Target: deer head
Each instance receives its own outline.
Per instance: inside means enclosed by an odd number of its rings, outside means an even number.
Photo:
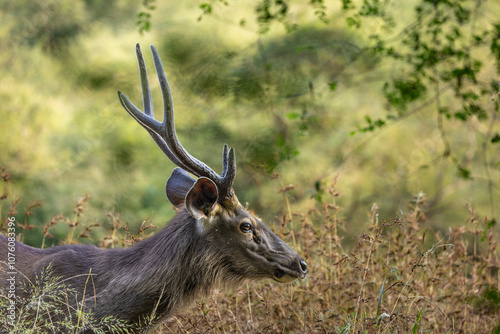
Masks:
[[[174,122],[173,100],[161,60],[155,47],[151,46],[155,66],[163,97],[164,109],[162,123],[155,119],[145,63],[138,43],[136,49],[142,88],[144,113],[139,109],[122,93],[118,92],[119,100],[126,111],[141,125],[147,130],[153,139],[170,160],[179,167],[174,169],[166,185],[167,197],[174,206],[180,210],[185,210],[197,221],[200,233],[223,252],[231,253],[226,258],[232,263],[228,264],[236,277],[244,278],[271,278],[281,283],[306,278],[307,266],[304,260],[257,218],[253,216],[242,206],[234,193],[233,184],[236,174],[235,150],[224,145],[222,155],[223,168],[220,176],[204,163],[195,158],[186,151],[177,138]],[[192,178],[190,174],[198,178]]]

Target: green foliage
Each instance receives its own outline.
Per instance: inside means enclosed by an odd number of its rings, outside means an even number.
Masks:
[[[427,89],[422,83],[419,78],[414,79],[396,79],[389,83],[385,83],[383,88],[384,94],[387,100],[391,106],[402,112],[406,111],[409,103],[413,102],[424,97],[424,95]]]
[[[493,56],[494,54],[494,58],[496,62],[497,73],[500,74],[500,23],[496,23],[495,25],[494,23],[494,31],[493,29],[490,45],[490,49]]]
[[[388,38],[382,33],[375,33],[369,37],[377,44],[370,51],[382,58],[392,59],[402,70],[401,74],[384,82],[383,91],[389,106],[397,110],[398,117],[389,111],[385,120],[380,120],[379,125],[387,123],[407,116],[411,109],[424,109],[428,103],[433,103],[438,120],[436,127],[440,131],[445,147],[444,156],[450,158],[457,170],[457,174],[461,179],[472,180],[472,173],[478,173],[458,162],[463,160],[459,153],[460,149],[451,144],[441,118],[442,114],[451,122],[453,118],[464,123],[476,120],[493,124],[499,107],[495,107],[495,112],[490,112],[491,96],[498,90],[494,88],[490,90],[484,88],[483,77],[488,75],[489,69],[484,67],[483,54],[490,44],[491,57],[498,64],[500,59],[497,47],[498,26],[494,23],[492,27],[479,25],[479,17],[484,1],[476,1],[458,0],[454,1],[419,1],[414,8],[416,21],[404,28],[397,39]],[[395,28],[393,14],[385,10],[389,2],[371,1],[366,0],[359,6],[350,1],[344,1],[343,11],[355,14],[347,19],[348,26],[361,27],[363,22],[373,18],[382,22],[382,28]],[[368,127],[358,127],[359,131],[371,131],[382,126],[374,126],[367,117]],[[485,132],[481,135],[488,137],[485,142],[495,142],[495,137],[489,132]],[[467,133],[468,129],[466,125],[462,127],[462,133]],[[445,91],[452,90],[453,96]]]
[[[379,119],[373,120],[367,115],[365,115],[365,120],[367,124],[363,127],[362,127],[358,125],[358,131],[361,132],[371,132],[386,125],[386,121],[382,119]],[[353,135],[357,132],[351,132],[351,135]]]
[[[152,16],[151,12],[152,12],[156,9],[155,0],[143,0],[142,2],[143,10],[138,13],[137,16],[136,24],[141,35],[145,32],[149,32],[151,29],[151,20]]]
[[[310,28],[301,29],[286,37],[259,44],[258,48],[238,53],[218,39],[209,44],[203,42],[197,34],[187,38],[176,36],[168,36],[165,41],[165,53],[178,74],[182,76],[185,89],[191,91],[195,96],[211,103],[218,100],[226,100],[237,105],[240,104],[251,111],[241,111],[241,115],[265,126],[257,130],[260,135],[256,136],[249,129],[247,138],[236,136],[234,132],[221,125],[218,129],[221,133],[226,133],[225,140],[230,142],[243,153],[246,161],[252,161],[252,167],[270,174],[282,163],[290,160],[299,153],[297,143],[307,136],[310,131],[322,126],[318,108],[313,101],[315,97],[314,84],[318,77],[335,77],[337,58],[330,56],[343,45],[340,41],[329,41],[332,32],[327,31],[321,32]],[[344,54],[354,58],[358,49],[345,49]],[[335,89],[333,80],[330,85],[331,92]],[[200,131],[199,126],[195,125],[196,131]]]
[[[495,134],[491,139],[491,143],[494,143],[492,144],[500,142],[500,134],[496,133]]]
[[[200,5],[200,9],[203,11],[203,15],[210,14],[211,14],[212,10],[212,6],[211,5],[207,3],[204,3]],[[201,20],[202,16],[200,16],[199,20]]]
[[[274,23],[277,23],[283,27],[288,34],[300,28],[300,25],[292,20],[289,15],[294,5],[290,0],[260,0],[256,2],[252,2],[254,15],[254,18],[258,26],[258,33],[264,35],[270,32],[271,28]],[[330,23],[328,8],[324,0],[313,0],[309,1],[304,1],[303,4],[306,5],[307,11],[311,11],[316,18],[316,19],[325,24]],[[227,7],[230,6],[230,1],[224,0],[211,1],[211,3],[203,3],[198,7],[203,13],[198,17],[198,21],[202,20],[203,16],[211,15],[215,10],[216,3],[220,3]],[[241,19],[239,23],[242,27],[247,26],[247,19]]]
[[[270,29],[270,25],[273,21],[277,21],[283,24],[288,32],[291,32],[297,28],[296,24],[291,24],[288,18],[289,5],[288,1],[284,0],[263,0],[258,3],[255,10],[256,14],[256,18],[258,23],[260,27],[259,32],[263,34],[267,33]]]

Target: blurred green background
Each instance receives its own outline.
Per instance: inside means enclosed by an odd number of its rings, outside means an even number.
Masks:
[[[372,35],[379,34],[404,53],[403,30],[418,21],[418,1],[380,1],[393,18],[388,30],[384,15],[353,15],[352,2],[289,1],[285,11],[281,1],[146,1],[54,0],[4,1],[0,5],[0,165],[10,173],[12,182],[1,189],[12,200],[21,198],[20,209],[39,199],[43,204],[28,221],[40,227],[26,233],[25,242],[39,246],[43,227],[57,214],[71,215],[78,198],[90,194],[86,219],[105,226],[110,225],[104,213],[114,209],[124,221],[135,227],[150,216],[155,225],[162,226],[175,214],[165,195],[165,183],[174,167],[146,133],[120,106],[116,92],[122,90],[136,105],[141,106],[141,90],[134,48],[139,41],[146,60],[157,116],[161,115],[162,102],[149,48],[150,43],[158,47],[173,94],[178,136],[188,151],[220,173],[223,143],[235,147],[238,167],[235,190],[239,198],[272,226],[284,212],[304,210],[321,204],[322,194],[337,176],[349,241],[361,228],[373,203],[379,205],[381,220],[404,215],[410,201],[423,201],[429,224],[443,230],[468,220],[467,202],[475,208],[479,216],[493,219],[500,213],[500,155],[498,113],[498,74],[493,56],[494,33],[484,37],[486,42],[476,48],[470,40],[453,40],[483,62],[474,78],[482,95],[477,99],[485,113],[449,114],[444,109],[436,113],[436,95],[428,90],[425,97],[418,85],[399,109],[388,92],[400,78],[414,78],[414,70],[402,61],[373,51],[380,41]],[[494,31],[500,5],[490,2],[457,1],[468,9],[471,20],[458,27],[473,37],[482,30]],[[442,105],[454,106],[463,102],[452,89],[438,96]],[[66,231],[61,227],[51,233],[62,239]],[[17,221],[25,221],[26,213],[19,209]],[[293,190],[279,192],[291,184]]]

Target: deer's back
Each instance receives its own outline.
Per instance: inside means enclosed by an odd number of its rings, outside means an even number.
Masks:
[[[70,245],[58,246],[46,249],[40,249],[28,246],[16,241],[14,246],[5,236],[0,236],[0,289],[3,289],[7,278],[15,276],[16,285],[19,289],[16,293],[23,295],[26,288],[21,286],[22,283],[30,282],[34,284],[43,279],[51,277],[53,278],[57,277],[66,284],[74,287],[78,289],[82,282],[85,283],[91,267],[102,251],[93,245]]]

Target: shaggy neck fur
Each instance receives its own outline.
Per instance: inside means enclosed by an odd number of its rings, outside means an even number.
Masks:
[[[155,235],[129,248],[105,250],[86,245],[71,245],[59,246],[46,249],[38,249],[16,242],[16,268],[19,273],[16,283],[18,293],[28,300],[32,289],[22,289],[22,277],[26,277],[26,282],[38,282],[37,277],[50,266],[50,275],[57,277],[75,292],[68,295],[69,308],[65,303],[60,310],[72,310],[84,308],[92,313],[92,318],[98,321],[110,316],[130,324],[136,333],[142,328],[147,328],[181,308],[185,307],[196,298],[207,294],[216,286],[235,286],[249,275],[235,262],[234,249],[228,248],[225,242],[220,242],[220,228],[215,221],[204,227],[187,213],[186,209],[182,209],[166,227]],[[6,282],[8,268],[0,261],[0,282]],[[0,236],[0,251],[7,255],[7,238]],[[6,287],[0,283],[0,295]],[[90,329],[84,333],[93,333]]]
[[[188,214],[185,210],[181,210],[165,228],[155,235],[129,249],[108,250],[103,252],[104,261],[96,261],[99,266],[95,269],[96,275],[94,279],[98,287],[101,282],[106,284],[97,291],[97,305],[94,311],[96,316],[101,317],[111,314],[118,318],[134,323],[155,322],[169,315],[176,310],[186,306],[198,296],[209,293],[212,288],[222,282],[223,275],[225,284],[228,280],[233,282],[240,281],[231,272],[229,259],[219,252],[212,242],[209,231],[202,231],[197,221]]]

